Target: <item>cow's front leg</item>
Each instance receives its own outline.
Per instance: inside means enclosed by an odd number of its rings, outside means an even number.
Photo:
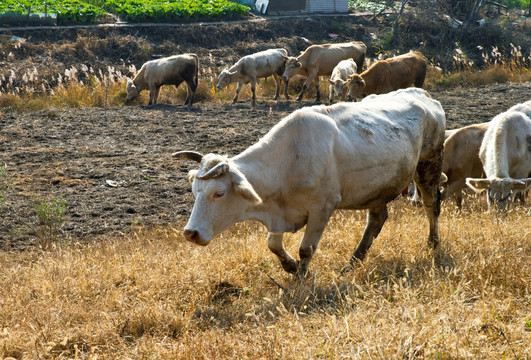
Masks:
[[[287,101],[288,100],[290,99],[288,92],[288,84],[289,80],[287,80],[283,79],[284,85],[284,95]]]
[[[330,106],[333,102],[334,98],[334,88],[331,84],[329,87],[329,104]]]
[[[268,237],[267,237],[269,249],[278,257],[284,270],[290,273],[296,273],[298,266],[298,262],[289,255],[286,251],[284,247],[283,240],[283,233],[268,233]]]
[[[319,102],[320,100],[321,95],[320,92],[320,81],[319,76],[316,75],[315,79],[316,91],[316,101]]]
[[[316,250],[322,235],[325,229],[329,219],[336,207],[334,204],[330,203],[320,207],[310,212],[308,218],[305,232],[299,248],[300,261],[297,276],[301,278],[304,278],[308,272],[309,264]]]
[[[355,262],[363,260],[374,239],[378,236],[388,216],[387,208],[385,204],[382,207],[374,209],[370,209],[367,216],[367,222],[365,230],[361,240],[349,262],[353,266]]]
[[[242,83],[237,83],[236,93],[234,99],[233,98],[232,104],[235,104],[237,102],[239,95],[240,92],[242,87]]]
[[[273,100],[277,100],[279,96],[280,92],[281,83],[281,79],[279,75],[277,74],[273,74],[273,77],[276,84],[276,92],[274,97]]]
[[[250,83],[250,85],[252,93],[252,106],[255,107],[256,105],[256,79],[252,79]]]
[[[317,76],[317,71],[312,71],[308,73],[308,76],[305,82],[304,82],[302,90],[297,100],[302,102],[303,96],[306,90],[313,82]]]

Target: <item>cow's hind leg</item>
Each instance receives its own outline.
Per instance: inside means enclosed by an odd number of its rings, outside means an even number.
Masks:
[[[365,228],[364,233],[360,242],[349,262],[351,266],[357,261],[362,261],[365,257],[368,250],[372,244],[373,240],[377,237],[381,230],[388,216],[387,207],[386,205],[382,205],[384,206],[374,209],[370,209],[367,216],[367,223]]]
[[[187,107],[191,107],[193,103],[197,86],[197,81],[193,81],[195,80],[193,79],[186,81],[187,87],[187,98],[184,104],[189,106]]]
[[[283,240],[283,233],[269,233],[267,238],[268,242],[268,247],[279,259],[284,270],[290,273],[296,273],[298,266],[298,262],[289,255],[286,251],[284,247]]]
[[[426,72],[425,70],[423,73],[418,75],[415,79],[414,83],[415,87],[422,88],[425,80]]]
[[[440,208],[441,194],[439,190],[439,183],[441,175],[442,160],[442,146],[440,151],[428,161],[420,161],[417,167],[417,178],[415,180],[421,192],[423,205],[429,220],[429,226],[430,226],[428,242],[430,246],[434,249],[438,246],[439,241],[438,228],[438,219],[440,212]]]

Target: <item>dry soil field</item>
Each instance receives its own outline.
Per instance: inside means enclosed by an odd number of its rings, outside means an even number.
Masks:
[[[16,248],[33,243],[38,221],[34,203],[63,199],[66,205],[66,213],[60,227],[62,239],[87,240],[112,232],[128,232],[131,226],[176,223],[184,219],[191,209],[192,199],[189,186],[185,179],[189,164],[172,160],[169,155],[175,151],[185,149],[234,155],[256,141],[283,117],[299,107],[314,103],[281,100],[277,103],[261,97],[255,110],[250,107],[248,97],[242,96],[236,106],[227,105],[234,90],[233,84],[227,101],[198,101],[190,111],[176,103],[144,107],[138,102],[108,109],[98,108],[50,109],[25,113],[0,108],[0,163],[5,165],[3,189],[5,201],[1,204],[0,231],[0,248]],[[371,22],[362,17],[348,20],[326,17],[318,20],[303,18],[230,24],[210,24],[166,27],[161,26],[112,27],[28,30],[4,29],[0,32],[0,72],[8,78],[13,70],[15,82],[32,69],[52,87],[67,68],[90,65],[96,73],[111,66],[127,76],[130,64],[139,68],[150,56],[184,52],[195,52],[200,56],[201,70],[200,82],[245,54],[273,47],[286,47],[291,54],[297,54],[309,44],[356,39],[370,43],[377,33],[389,25],[377,20]],[[486,121],[515,104],[531,98],[531,83],[486,86],[477,88],[434,91],[432,95],[441,102],[447,114],[447,128]],[[426,48],[422,50],[431,58],[438,56],[441,48]],[[339,30],[339,38],[331,40],[328,33]]]
[[[3,113],[0,119],[0,159],[6,166],[10,187],[6,192],[0,222],[0,243],[3,248],[23,245],[34,240],[32,230],[26,225],[37,226],[37,216],[33,202],[65,199],[66,213],[61,227],[64,237],[74,239],[89,239],[111,232],[127,232],[132,225],[147,225],[177,223],[185,219],[191,210],[193,199],[187,179],[187,172],[194,164],[171,159],[171,152],[185,149],[234,155],[255,142],[283,117],[300,106],[296,101],[274,101],[261,99],[254,110],[247,99],[243,99],[235,106],[197,103],[189,112],[184,106],[157,105],[153,106],[131,106],[107,109],[80,109],[46,110],[27,114]],[[441,102],[447,114],[447,127],[452,128],[487,121],[498,113],[531,97],[531,83],[501,85],[433,92],[432,96]]]

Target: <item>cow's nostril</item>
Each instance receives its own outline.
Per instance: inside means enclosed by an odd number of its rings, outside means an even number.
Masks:
[[[185,229],[183,234],[184,234],[185,239],[192,242],[197,242],[197,241],[199,237],[199,232],[196,230],[191,230]]]

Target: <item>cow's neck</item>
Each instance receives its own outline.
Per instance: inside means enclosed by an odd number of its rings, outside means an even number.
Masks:
[[[303,212],[296,208],[292,207],[284,200],[286,187],[289,187],[289,178],[286,174],[286,167],[281,165],[289,162],[286,154],[281,154],[280,148],[283,146],[272,146],[266,149],[262,148],[258,149],[251,148],[231,160],[245,176],[256,192],[262,198],[263,204],[249,208],[245,215],[246,219],[252,219],[262,222],[270,232],[295,232],[306,224],[306,218]]]

